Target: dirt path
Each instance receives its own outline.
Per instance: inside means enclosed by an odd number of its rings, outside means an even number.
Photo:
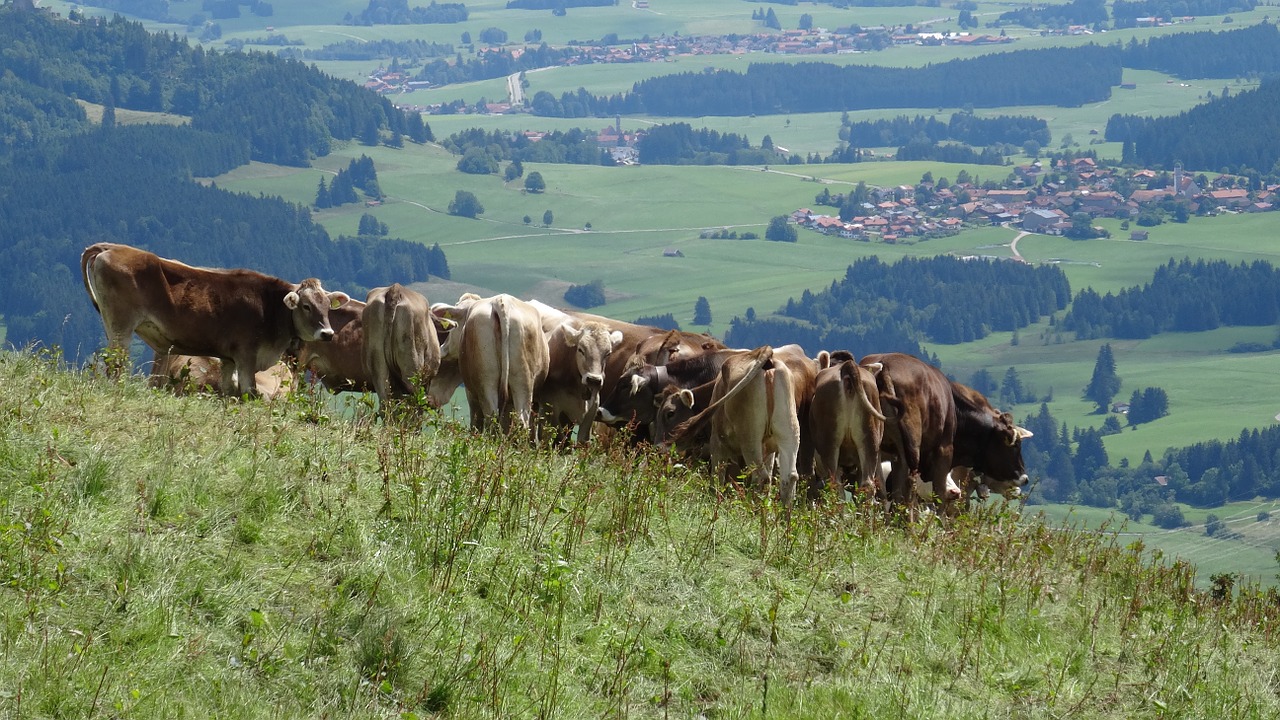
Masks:
[[[1032,234],[1032,233],[1025,231],[1020,231],[1011,242],[1009,246],[1013,259],[1022,262],[1028,262],[1019,253],[1017,249],[1017,243],[1026,236]]]

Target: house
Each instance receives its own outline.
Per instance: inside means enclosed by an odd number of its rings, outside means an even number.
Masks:
[[[1060,211],[1055,211],[1037,208],[1026,212],[1022,217],[1022,229],[1029,232],[1046,232],[1047,228],[1058,222],[1064,218]]]
[[[1149,239],[1149,231],[1145,230],[1135,230],[1130,233],[1130,239],[1137,241],[1144,241]]]
[[[684,256],[681,250],[674,248],[665,248],[662,253],[663,257],[678,257],[683,258]]]

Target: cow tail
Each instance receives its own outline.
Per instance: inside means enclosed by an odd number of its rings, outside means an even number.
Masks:
[[[864,386],[857,364],[851,361],[847,361],[841,365],[841,379],[846,393],[856,392],[859,400],[865,410],[882,423],[886,419],[882,412],[871,403]]]
[[[504,297],[499,297],[494,300],[494,313],[493,317],[496,327],[496,333],[500,350],[498,392],[499,408],[506,408],[509,400],[510,357],[508,317],[508,310]]]
[[[101,309],[98,302],[97,295],[92,286],[90,271],[90,266],[97,257],[108,249],[108,245],[104,243],[97,243],[85,249],[82,255],[81,262],[82,276],[86,290],[96,311],[101,313]]]
[[[672,432],[671,442],[678,447],[684,442],[697,436],[711,419],[720,406],[731,399],[756,378],[771,363],[773,352],[772,347],[766,345],[751,351],[756,357],[750,368],[737,383],[722,396],[713,402],[700,412],[674,428]]]

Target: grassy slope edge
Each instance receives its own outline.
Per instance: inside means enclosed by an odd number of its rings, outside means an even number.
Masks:
[[[1276,596],[1248,593],[1226,602],[1193,590],[1190,568],[1153,565],[1109,538],[1058,531],[999,512],[980,512],[945,529],[928,523],[908,530],[883,525],[846,507],[796,510],[788,523],[766,502],[712,497],[702,476],[654,457],[610,449],[564,455],[470,434],[453,424],[430,422],[422,433],[358,418],[332,421],[304,397],[272,406],[156,394],[135,377],[118,382],[67,370],[31,352],[0,354],[0,714],[9,717],[601,717],[1274,717],[1280,710],[1274,685]]]

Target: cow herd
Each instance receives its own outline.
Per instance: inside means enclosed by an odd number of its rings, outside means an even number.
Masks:
[[[314,277],[296,284],[249,270],[199,268],[124,245],[99,242],[83,251],[82,269],[86,290],[104,322],[108,346],[121,354],[135,333],[157,353],[152,384],[217,388],[226,395],[271,395],[295,376],[281,361],[287,356],[332,391],[376,392],[384,406],[396,397],[420,397],[436,408],[446,404],[461,385],[466,393],[472,427],[519,427],[566,442],[576,430],[578,442],[587,442],[596,423],[629,429],[632,441],[658,444],[707,461],[714,476],[730,483],[744,474],[763,489],[776,477],[782,502],[793,503],[801,480],[812,500],[828,489],[842,498],[848,489],[897,504],[913,504],[920,498],[951,505],[975,492],[1015,496],[1026,481],[1020,442],[1030,434],[973,389],[950,380],[940,370],[906,353],[885,353],[856,358],[846,351],[822,352],[812,359],[797,345],[732,350],[708,335],[647,327],[500,294],[487,298],[465,293],[456,303],[430,305],[422,294],[397,284],[370,291],[364,302],[325,289]]]

